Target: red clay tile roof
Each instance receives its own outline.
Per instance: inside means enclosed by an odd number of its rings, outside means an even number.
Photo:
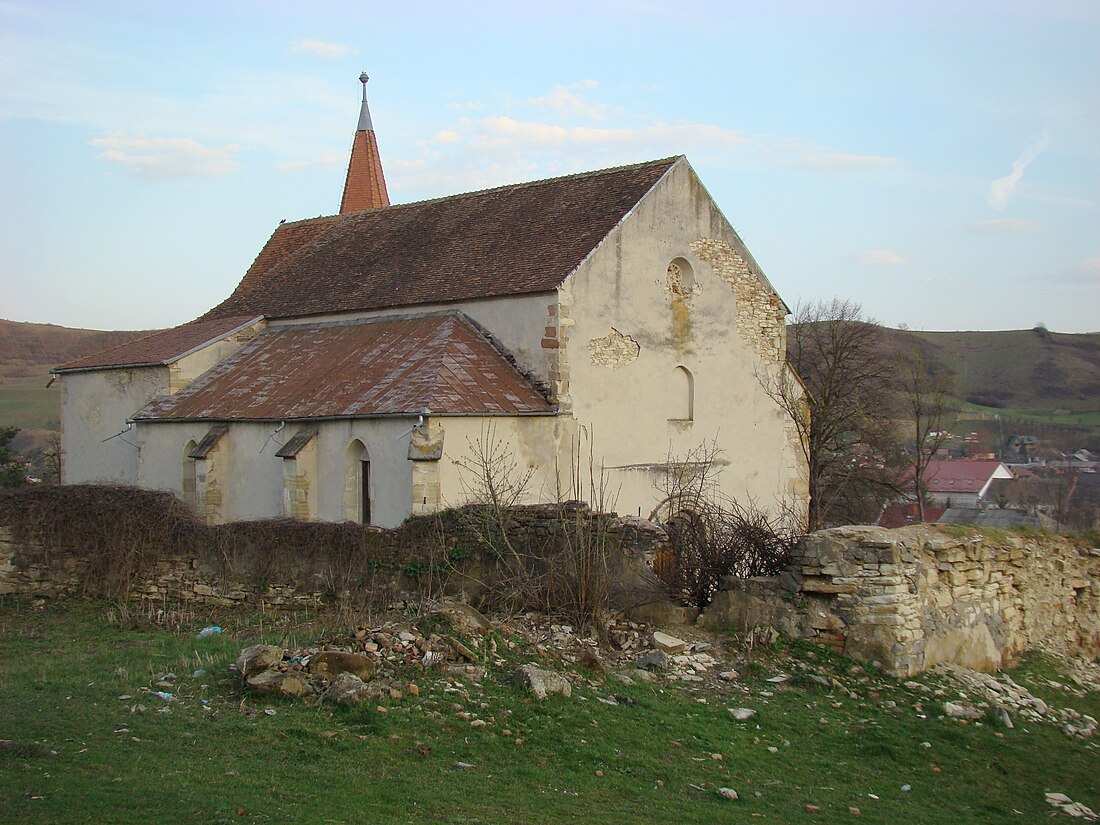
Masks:
[[[154,366],[168,364],[196,349],[225,337],[239,329],[259,320],[258,316],[244,315],[232,315],[223,317],[199,320],[158,332],[106,350],[68,362],[57,367],[53,372],[74,371],[127,366]]]
[[[390,205],[374,130],[358,130],[355,135],[340,208],[340,214],[388,206]]]
[[[928,463],[925,473],[925,479],[929,492],[979,492],[991,479],[995,471],[1002,466],[1001,462],[994,460],[963,460],[935,460]]]
[[[880,527],[897,528],[921,522],[918,504],[913,503],[905,504],[888,504],[877,522]],[[939,521],[947,508],[925,506],[925,522],[932,523]]]
[[[178,394],[157,398],[134,416],[135,420],[280,420],[408,414],[429,410],[434,414],[514,414],[553,413],[553,407],[466,317],[457,312],[344,323],[270,327]]]
[[[277,318],[335,313],[549,291],[555,290],[680,158],[675,157],[641,164],[426,201],[279,225],[231,297],[205,315],[217,318],[233,315],[261,314]]]

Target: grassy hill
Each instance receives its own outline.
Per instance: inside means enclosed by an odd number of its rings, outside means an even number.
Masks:
[[[25,430],[56,430],[59,426],[59,389],[55,386],[47,388],[50,369],[62,363],[147,335],[151,331],[104,331],[68,328],[54,325],[17,322],[0,319],[0,426],[16,426]]]
[[[985,332],[922,332],[886,330],[887,337],[893,346],[902,346],[905,337],[917,338],[932,357],[952,369],[963,424],[981,430],[975,422],[999,420],[1010,429],[1023,429],[1044,437],[1044,441],[1064,442],[1063,447],[1077,448],[1100,439],[1100,333],[1080,334],[1055,333],[1039,327],[1030,330]]]
[[[1062,334],[1038,328],[1031,330],[992,332],[919,332],[887,329],[886,334],[890,346],[902,346],[907,338],[917,338],[934,358],[950,366],[956,377],[957,394],[967,420],[1017,420],[1067,428],[1067,432],[1100,437],[1100,334]],[[0,423],[30,429],[57,429],[58,397],[56,386],[45,390],[50,368],[66,361],[146,335],[151,331],[99,331],[0,320]]]
[[[976,721],[947,717],[945,702],[962,700],[963,683],[933,672],[905,683],[808,645],[751,646],[729,633],[708,637],[708,652],[737,675],[688,683],[664,674],[622,680],[594,654],[570,666],[577,649],[548,643],[540,655],[516,626],[500,626],[482,663],[455,671],[396,661],[379,681],[395,690],[355,707],[263,697],[243,690],[229,667],[240,649],[259,641],[286,646],[348,644],[353,634],[334,616],[281,618],[276,613],[210,612],[187,603],[143,607],[69,600],[40,603],[0,598],[0,710],[6,723],[0,743],[0,821],[11,823],[285,822],[458,823],[873,823],[1006,825],[1074,821],[1045,801],[1051,791],[1100,811],[1097,744],[1062,733],[1059,713],[1100,714],[1100,695],[1063,663],[1033,660],[1010,672],[1013,680],[1053,709],[1043,721],[1017,713],[1012,729],[990,708]],[[570,678],[572,696],[532,700],[508,683],[516,666],[532,660]],[[198,640],[197,629],[216,620],[223,633]],[[732,788],[740,799],[722,799],[717,788]],[[754,714],[746,720],[730,711],[743,708]],[[969,702],[987,701],[966,687]]]

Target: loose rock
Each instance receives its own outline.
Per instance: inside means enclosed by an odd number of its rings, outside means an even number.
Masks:
[[[533,664],[526,664],[517,669],[512,678],[513,684],[528,691],[540,700],[545,699],[551,693],[560,694],[567,697],[571,696],[571,687],[569,682],[560,674],[540,669]]]

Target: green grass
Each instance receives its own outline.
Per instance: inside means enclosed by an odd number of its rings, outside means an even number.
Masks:
[[[0,738],[14,743],[0,749],[0,821],[7,823],[160,822],[438,822],[462,823],[559,822],[671,823],[700,822],[852,822],[849,805],[861,808],[860,823],[1010,823],[1048,821],[1043,791],[1058,791],[1100,810],[1096,745],[1067,738],[1048,724],[1029,724],[1005,731],[936,718],[933,701],[850,662],[802,645],[757,654],[743,681],[709,689],[666,683],[626,685],[588,673],[569,699],[529,700],[506,684],[519,656],[492,669],[482,685],[458,689],[444,678],[406,670],[400,680],[418,682],[421,697],[385,702],[385,712],[262,700],[241,693],[228,667],[239,648],[263,638],[285,644],[303,643],[322,631],[317,627],[273,627],[263,616],[218,616],[228,632],[203,641],[194,637],[201,620],[177,634],[158,628],[121,629],[107,605],[69,601],[41,608],[11,600],[0,603]],[[1044,699],[1100,715],[1096,694],[1081,699],[1042,683]],[[157,676],[169,670],[181,676],[171,703],[152,696]],[[859,694],[856,700],[809,679],[811,674],[836,675]],[[1034,662],[1016,677],[1026,685],[1054,673],[1051,662]],[[736,723],[727,708],[751,706],[759,715]],[[714,794],[719,785],[737,789],[742,800],[726,803]],[[779,687],[763,681],[781,669],[796,676]],[[638,703],[610,706],[597,700],[617,693]],[[459,711],[490,721],[474,729]],[[922,701],[929,717],[921,720],[912,704]],[[807,803],[821,807],[819,815],[803,812]]]
[[[45,388],[39,387],[0,387],[0,426],[14,426],[24,429],[40,429],[55,430],[59,429],[60,413],[60,396],[58,387]]]

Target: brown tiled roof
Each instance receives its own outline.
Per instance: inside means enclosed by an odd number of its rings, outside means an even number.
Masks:
[[[177,394],[158,398],[134,416],[135,420],[280,420],[408,414],[429,410],[434,414],[525,414],[554,412],[550,404],[466,317],[456,312],[345,323],[271,327]]]
[[[374,130],[360,130],[355,133],[340,209],[340,214],[388,206],[390,205]]]
[[[258,321],[259,317],[252,315],[231,315],[195,321],[155,333],[109,349],[65,363],[55,368],[54,372],[87,370],[101,368],[131,366],[152,366],[168,364],[204,345],[218,340],[245,326]]]
[[[680,158],[674,158],[438,199],[280,225],[231,296],[206,317],[258,314],[279,318],[355,311],[550,291],[557,288]]]

